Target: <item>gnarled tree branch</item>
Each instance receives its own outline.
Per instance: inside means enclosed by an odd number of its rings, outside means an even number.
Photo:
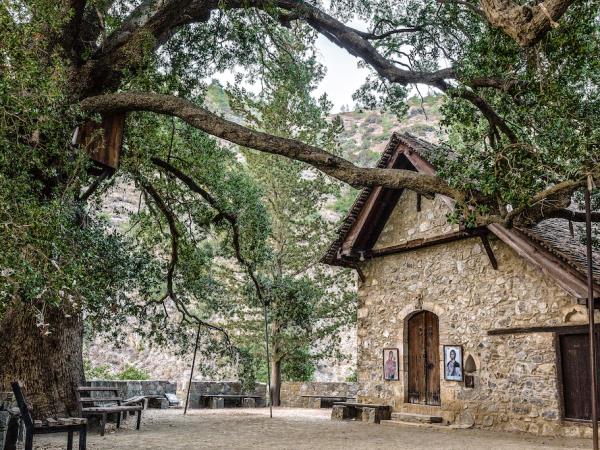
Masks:
[[[456,199],[463,199],[464,193],[451,187],[443,180],[435,176],[423,174],[408,170],[392,169],[361,168],[342,158],[316,147],[297,140],[279,137],[251,129],[225,119],[185,99],[167,95],[128,92],[91,97],[81,101],[81,106],[88,111],[102,112],[131,111],[148,111],[178,117],[194,127],[214,136],[242,146],[268,153],[282,156],[304,162],[339,180],[356,187],[371,186],[381,186],[395,189],[406,188],[424,194],[440,194]]]
[[[481,8],[487,20],[491,25],[501,29],[506,34],[516,41],[521,47],[529,47],[534,45],[542,39],[548,31],[558,26],[558,21],[569,7],[575,0],[546,0],[532,6],[520,4],[511,0],[480,0]]]
[[[576,211],[564,208],[549,212],[545,214],[545,218],[559,218],[568,220],[572,222],[586,222],[586,213],[582,211]],[[600,212],[593,211],[591,214],[591,218],[592,222],[600,222]]]
[[[198,194],[226,220],[228,221],[232,229],[232,242],[237,261],[242,265],[253,282],[258,297],[263,304],[265,300],[262,287],[254,271],[253,265],[244,257],[241,251],[239,226],[235,215],[224,210],[213,196],[190,177],[179,169],[167,162],[158,158],[152,158],[152,162],[156,165],[181,181],[192,191]]]

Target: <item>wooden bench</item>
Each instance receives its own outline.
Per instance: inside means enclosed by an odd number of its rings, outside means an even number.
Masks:
[[[144,407],[144,397],[140,396],[134,397],[124,400],[118,395],[118,388],[114,387],[95,387],[83,386],[77,388],[77,396],[81,406],[81,411],[84,416],[100,416],[100,435],[104,435],[108,414],[116,414],[116,427],[120,428],[122,414],[137,412],[137,416],[136,429],[139,430],[141,423],[141,414]],[[106,394],[103,396],[91,396],[95,392]],[[89,404],[93,406],[84,406]],[[87,394],[82,396],[81,394]]]
[[[391,417],[391,406],[387,405],[349,402],[335,402],[332,411],[332,420],[346,420],[359,419],[365,422],[374,423],[380,423],[381,420],[389,420]]]
[[[355,397],[343,396],[316,395],[301,395],[301,397],[306,399],[308,404],[307,407],[324,408],[331,408],[335,402],[346,402],[350,400],[355,400]]]
[[[11,385],[20,413],[21,419],[25,427],[25,450],[33,450],[33,436],[37,434],[67,433],[67,450],[72,450],[73,446],[73,433],[77,431],[79,438],[79,450],[86,450],[87,420],[84,418],[49,418],[44,421],[32,419],[31,411],[26,401],[19,382],[12,382]]]
[[[208,407],[214,409],[225,408],[225,400],[236,400],[236,405],[241,402],[241,406],[250,407],[254,407],[256,403],[256,399],[262,398],[263,397],[258,395],[238,394],[200,394],[200,402],[201,406]]]

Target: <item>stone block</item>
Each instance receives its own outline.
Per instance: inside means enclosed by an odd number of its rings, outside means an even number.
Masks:
[[[331,420],[345,420],[350,418],[350,408],[342,405],[334,405],[332,409]]]
[[[222,397],[211,397],[210,401],[210,405],[211,409],[220,409],[224,408],[224,398]]]
[[[374,408],[363,407],[362,409],[361,418],[363,422],[370,423],[379,423],[377,415],[377,410],[378,409]]]
[[[242,401],[242,407],[247,408],[255,408],[256,406],[256,400],[253,398],[243,398]]]
[[[168,409],[169,407],[169,403],[167,399],[165,398],[149,398],[147,403],[147,407],[149,408],[156,409]]]

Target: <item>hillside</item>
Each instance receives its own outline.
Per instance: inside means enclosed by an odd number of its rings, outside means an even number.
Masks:
[[[340,136],[340,144],[343,156],[362,166],[373,166],[383,150],[392,132],[409,132],[417,136],[434,143],[439,141],[441,132],[439,125],[442,96],[429,96],[424,98],[421,105],[421,98],[411,97],[408,102],[409,106],[407,117],[401,121],[392,114],[378,111],[360,110],[336,114],[342,119],[344,130]]]

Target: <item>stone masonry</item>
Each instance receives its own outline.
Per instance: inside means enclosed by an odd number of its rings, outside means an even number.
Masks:
[[[315,404],[301,395],[322,395],[332,397],[336,396],[349,397],[356,397],[358,387],[357,383],[347,382],[283,382],[281,388],[281,406],[288,407],[311,407]]]
[[[412,313],[422,310],[432,311],[439,317],[440,365],[443,365],[442,345],[463,345],[464,362],[470,354],[476,365],[474,389],[466,388],[462,382],[446,381],[441,377],[441,406],[437,412],[448,422],[467,426],[522,431],[546,435],[587,436],[592,431],[589,427],[561,420],[560,393],[557,378],[557,357],[553,333],[541,333],[489,336],[486,331],[498,328],[586,323],[586,310],[549,278],[528,264],[498,239],[490,241],[499,266],[497,271],[492,268],[478,237],[367,260],[361,265],[367,280],[359,284],[358,333],[358,362],[359,400],[390,404],[397,412],[406,406],[408,361],[405,324]],[[422,199],[421,213],[416,211],[416,194],[405,191],[383,231],[376,246],[380,248],[419,238],[445,234],[457,229],[444,223],[449,208],[439,196],[432,200]],[[383,347],[398,347],[400,352],[400,381],[382,381],[382,352]]]

